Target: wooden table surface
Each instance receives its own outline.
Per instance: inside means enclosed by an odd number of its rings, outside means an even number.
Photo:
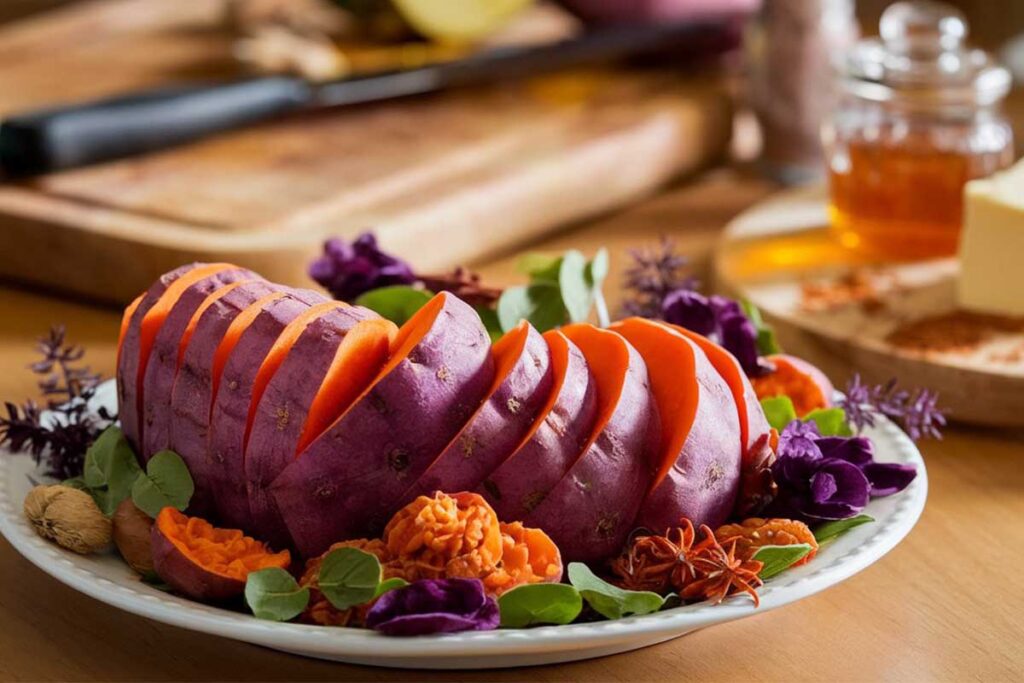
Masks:
[[[686,680],[690,681],[793,680],[1007,681],[1024,679],[1024,600],[1015,570],[1021,566],[1024,511],[1024,435],[951,428],[943,441],[923,444],[930,480],[930,498],[920,523],[905,541],[881,561],[837,587],[779,610],[709,629],[641,651],[568,665],[488,672],[431,672],[387,670],[314,661],[155,623],[111,608],[73,591],[32,566],[0,539],[0,679],[5,680],[448,680]],[[626,263],[625,250],[668,232],[701,270],[719,229],[735,214],[774,189],[732,171],[717,171],[623,212],[557,235],[539,247],[553,249],[610,247],[616,272]],[[32,341],[52,323],[65,322],[74,341],[85,344],[93,368],[112,374],[118,312],[0,286],[0,400],[19,400],[34,393],[33,377],[23,368],[32,358]],[[485,276],[499,283],[515,279],[513,257],[482,266]],[[614,281],[607,286],[613,300],[619,285]]]

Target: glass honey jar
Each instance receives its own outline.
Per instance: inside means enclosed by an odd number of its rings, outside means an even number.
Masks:
[[[840,63],[842,100],[822,129],[828,167],[830,215],[833,230],[842,245],[884,259],[907,260],[954,255],[961,226],[963,186],[971,179],[984,177],[1013,163],[1013,131],[998,109],[1012,83],[1009,73],[982,51],[964,47],[968,27],[961,13],[943,3],[919,0],[893,3],[880,18],[880,39],[861,40]]]

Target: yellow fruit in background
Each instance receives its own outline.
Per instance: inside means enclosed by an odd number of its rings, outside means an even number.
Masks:
[[[394,6],[413,29],[425,37],[444,42],[471,42],[484,38],[499,28],[516,14],[532,4],[532,0],[391,0]]]

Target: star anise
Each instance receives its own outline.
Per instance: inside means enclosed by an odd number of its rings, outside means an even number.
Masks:
[[[684,587],[680,594],[684,600],[707,600],[717,605],[730,595],[742,592],[749,594],[753,600],[755,607],[760,605],[756,588],[764,584],[758,575],[764,564],[756,560],[746,560],[736,557],[736,539],[729,540],[724,547],[719,543],[711,529],[703,524],[700,529],[703,539],[691,548],[688,558],[695,578]]]
[[[691,521],[683,519],[683,526],[668,530],[665,535],[645,535],[634,538],[624,553],[614,560],[611,567],[614,574],[619,578],[618,585],[629,590],[640,590],[665,593],[671,590],[678,590],[693,577],[687,557],[696,535]]]

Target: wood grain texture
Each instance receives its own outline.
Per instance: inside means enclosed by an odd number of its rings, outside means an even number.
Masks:
[[[161,273],[190,260],[229,261],[258,270],[271,280],[295,284],[305,279],[305,265],[327,235],[352,236],[372,225],[384,246],[435,271],[522,244],[559,226],[621,206],[724,153],[731,126],[730,102],[717,78],[695,80],[670,71],[625,72],[608,69],[562,74],[491,87],[289,117],[167,151],[0,186],[0,241],[19,248],[0,250],[0,275],[109,301],[127,302]],[[0,31],[0,114],[185,81],[237,77],[229,35],[218,27],[224,3],[211,0],[112,0],[87,2],[11,25]],[[34,266],[44,259],[63,275],[58,279]]]
[[[783,192],[748,210],[730,223],[715,254],[715,277],[720,289],[755,302],[776,330],[783,348],[819,366],[842,388],[854,368],[867,382],[880,383],[897,376],[906,386],[926,386],[938,391],[950,417],[968,423],[1024,428],[1024,320],[994,321],[975,344],[944,348],[955,335],[963,336],[965,314],[957,308],[955,288],[959,265],[954,258],[902,264],[875,263],[855,255],[834,242],[828,229],[823,187]],[[824,306],[805,297],[806,286],[823,285],[828,288],[855,274],[874,291],[869,298]],[[930,349],[894,341],[925,320]],[[984,319],[979,317],[970,329],[983,330]],[[995,323],[1002,323],[1006,329],[996,329]]]
[[[586,662],[518,670],[466,672],[395,671],[312,661],[222,639],[195,634],[120,612],[70,590],[36,569],[0,540],[0,680],[162,681],[341,680],[408,681],[631,681],[636,680],[701,681],[1018,681],[1024,678],[1024,600],[1012,577],[1021,560],[1019,519],[1024,518],[1024,433],[951,429],[943,440],[922,445],[929,470],[930,497],[920,523],[910,536],[880,562],[833,589],[771,613],[715,627],[641,651]],[[607,290],[617,296],[627,248],[655,240],[663,232],[676,237],[681,250],[693,257],[698,272],[705,273],[718,231],[732,216],[774,190],[768,185],[721,170],[690,186],[676,188],[631,210],[567,232],[536,246],[553,251],[573,246],[590,253],[604,245],[611,247],[613,279]],[[21,368],[32,359],[32,340],[54,321],[66,321],[73,339],[86,343],[92,363],[107,374],[112,372],[118,313],[9,289],[0,289],[0,399],[19,399],[33,391],[31,376]],[[500,283],[516,280],[513,255],[483,266],[486,277]]]

